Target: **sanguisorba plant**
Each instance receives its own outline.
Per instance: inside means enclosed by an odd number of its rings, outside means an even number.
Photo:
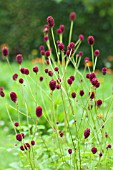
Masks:
[[[78,51],[79,47],[84,40],[84,36],[80,34],[76,42],[71,42],[74,21],[76,20],[76,15],[74,11],[70,15],[71,24],[70,25],[69,40],[67,44],[63,42],[63,35],[65,31],[65,25],[60,25],[57,31],[59,38],[56,42],[54,32],[55,21],[52,16],[47,17],[47,25],[45,25],[43,30],[46,47],[40,45],[40,53],[42,57],[42,64],[33,66],[32,71],[22,66],[23,58],[21,54],[16,55],[16,60],[19,65],[19,72],[15,74],[8,60],[8,48],[4,47],[2,50],[3,55],[7,60],[12,76],[12,80],[15,84],[15,88],[9,93],[9,98],[12,102],[12,106],[10,103],[6,103],[6,109],[15,132],[15,141],[21,163],[20,167],[34,170],[37,169],[43,169],[47,170],[54,169],[62,170],[64,169],[68,170],[104,169],[111,169],[113,164],[112,157],[112,139],[110,131],[111,117],[111,112],[113,99],[112,90],[111,95],[107,96],[104,94],[105,84],[100,82],[98,76],[95,71],[97,60],[100,55],[100,51],[94,49],[95,40],[93,36],[88,36],[88,44],[91,49],[91,57],[85,57],[84,61],[85,66],[83,71],[79,71],[79,67],[83,53],[82,51]],[[12,108],[17,115],[17,119],[15,121],[8,108]],[[0,93],[1,97],[5,97],[5,93],[3,88],[0,88]],[[53,42],[56,52],[53,56],[51,45]],[[102,68],[102,76],[107,74],[107,68]],[[69,66],[70,62],[73,67],[72,70]],[[93,63],[91,68],[88,63]],[[52,42],[50,42],[50,36],[52,36]]]

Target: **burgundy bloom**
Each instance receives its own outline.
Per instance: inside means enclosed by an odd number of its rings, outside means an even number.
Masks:
[[[74,92],[73,91],[71,95],[73,99],[74,98],[76,97],[76,93]]]
[[[60,25],[60,29],[62,30],[62,34],[65,30],[65,26],[64,25]]]
[[[89,79],[90,79],[90,74],[88,74],[90,73],[86,74],[86,78]]]
[[[15,92],[11,92],[10,95],[11,100],[12,100],[15,104],[17,100],[17,96]]]
[[[48,36],[44,36],[44,41],[47,42],[49,38]]]
[[[70,15],[70,20],[73,21],[76,19],[76,13],[75,12],[71,12]]]
[[[22,134],[18,134],[17,133],[16,138],[18,141],[22,141],[23,137],[22,138]]]
[[[21,64],[23,60],[22,54],[18,54],[16,57],[16,59],[17,63]]]
[[[71,85],[73,81],[70,77],[67,81],[69,85]]]
[[[91,92],[90,97],[90,99],[94,99],[95,97],[95,93],[93,92]]]
[[[102,73],[104,76],[107,72],[107,68],[105,67],[103,68],[102,69]]]
[[[107,149],[111,148],[111,144],[108,144],[106,148]]]
[[[36,109],[36,115],[37,117],[41,117],[42,115],[42,107],[41,106],[37,106]]]
[[[18,121],[17,123],[16,121],[14,124],[15,127],[18,127],[19,125]]]
[[[18,78],[18,74],[13,74],[12,79],[15,80]]]
[[[40,81],[43,81],[44,77],[43,79],[43,76],[40,76],[39,80],[40,78]]]
[[[25,68],[24,70],[24,74],[28,75],[29,73],[29,72],[28,68]]]
[[[20,150],[24,151],[24,146],[20,146]]]
[[[103,155],[101,151],[99,154],[99,157],[102,157]]]
[[[60,137],[63,137],[64,135],[62,131],[60,129],[59,133]]]
[[[75,79],[75,77],[74,76],[70,76],[70,80],[71,78],[73,82]]]
[[[98,81],[95,85],[96,89],[97,88],[101,85],[100,84]]]
[[[84,131],[84,137],[85,139],[89,137],[90,135],[90,129],[88,128],[87,127]]]
[[[62,51],[64,51],[64,44],[63,43],[59,43],[58,45],[58,49]]]
[[[61,87],[60,84],[57,84],[56,86],[56,90],[57,88],[58,90],[62,88]]]
[[[46,73],[48,73],[48,69],[46,67],[45,72]]]
[[[89,59],[90,61],[89,57],[85,57],[84,62],[87,63],[88,63]]]
[[[50,55],[50,51],[46,51],[45,53],[46,57],[49,57]]]
[[[91,150],[94,155],[97,151],[97,148],[93,147]]]
[[[49,27],[54,27],[55,23],[54,22],[54,18],[52,16],[48,16],[47,18],[47,22]]]
[[[46,64],[49,65],[50,64],[49,60],[46,60]]]
[[[98,56],[96,57],[100,56],[100,50],[95,50],[94,52],[94,56]]]
[[[88,43],[89,45],[93,45],[95,42],[95,40],[93,36],[89,36],[88,39]]]
[[[102,99],[101,101],[100,99],[96,101],[96,104],[99,108],[102,104]]]
[[[44,46],[42,44],[40,47],[40,50],[44,50]]]
[[[39,70],[37,66],[34,66],[33,68],[33,72],[35,72],[37,74]]]
[[[62,32],[61,28],[58,28],[57,31],[58,34],[62,34]]]
[[[79,53],[79,56],[83,56],[83,52],[81,50]]]
[[[57,72],[59,70],[58,67],[56,67],[53,69]]]
[[[94,72],[92,72],[92,74],[91,72],[89,76],[90,80],[90,81],[94,78],[96,78],[96,76]]]
[[[26,150],[29,149],[30,149],[30,144],[28,143],[26,143],[25,142],[24,147]]]
[[[52,91],[54,91],[56,87],[56,81],[55,80],[51,80],[49,83],[49,86]]]
[[[48,25],[44,25],[44,27],[43,32],[47,34],[48,34],[49,30],[49,26]]]
[[[2,97],[6,96],[5,95],[4,91],[0,90],[0,96]]]
[[[81,89],[79,93],[81,97],[82,96],[84,95],[84,91],[82,90]]]
[[[41,56],[44,56],[45,55],[45,51],[43,50],[41,50],[40,53]]]
[[[33,146],[35,145],[35,141],[33,139],[31,142],[32,147]]]
[[[19,81],[20,84],[23,84],[24,82],[23,78],[20,78]]]
[[[53,72],[50,70],[49,69],[48,74],[51,78],[53,76]]]
[[[8,48],[7,47],[3,47],[2,50],[2,52],[3,56],[7,57],[8,55]]]
[[[80,34],[79,37],[79,38],[82,42],[84,39],[84,35]]]
[[[71,154],[72,154],[72,149],[68,149],[68,153]]]
[[[20,68],[20,72],[23,74],[24,74],[25,68]]]

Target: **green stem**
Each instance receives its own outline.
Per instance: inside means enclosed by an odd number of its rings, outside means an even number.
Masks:
[[[71,21],[70,30],[69,36],[69,40],[68,45],[71,41],[73,28],[73,21]]]

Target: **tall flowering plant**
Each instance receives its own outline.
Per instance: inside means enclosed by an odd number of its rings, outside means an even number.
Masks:
[[[76,13],[73,11],[70,15],[70,28],[68,45],[63,40],[63,35],[65,31],[65,25],[60,25],[57,31],[59,38],[55,41],[54,30],[55,22],[52,16],[47,17],[47,25],[44,25],[43,34],[44,32],[44,40],[46,47],[42,45],[40,47],[40,54],[42,57],[43,65],[35,65],[31,70],[22,66],[23,58],[22,54],[16,55],[16,60],[19,65],[19,69],[18,74],[14,72],[8,60],[8,48],[6,47],[2,49],[2,54],[6,59],[10,68],[12,76],[12,81],[14,81],[16,85],[15,91],[10,91],[9,98],[12,102],[12,104],[8,103],[6,105],[7,112],[15,132],[15,141],[17,144],[16,148],[17,148],[20,155],[21,167],[26,167],[33,170],[38,169],[60,169],[58,170],[69,169],[79,170],[86,169],[102,169],[105,167],[111,167],[112,163],[111,157],[112,141],[108,133],[108,127],[111,122],[111,112],[113,99],[113,95],[108,96],[104,95],[104,91],[102,91],[103,84],[99,81],[99,78],[95,71],[97,61],[100,55],[100,51],[98,49],[94,50],[95,39],[92,35],[87,37],[88,44],[91,49],[91,57],[85,57],[84,62],[85,66],[83,71],[79,70],[81,59],[84,55],[82,51],[79,51],[79,46],[83,43],[84,37],[81,33],[76,42],[72,40],[73,25],[76,19]],[[17,119],[13,121],[13,117],[9,110],[9,106],[13,109],[17,115]],[[0,88],[0,93],[1,97],[5,97],[5,93],[3,88]],[[54,57],[51,46],[53,42],[56,54],[56,58]],[[102,76],[105,76],[107,72],[107,68],[103,67],[102,70]],[[73,69],[70,69],[69,63],[73,64]],[[89,60],[92,64],[92,69],[89,65]],[[50,36],[52,36],[52,42],[50,40]],[[41,123],[45,120],[45,124]],[[27,125],[23,127],[23,123]]]

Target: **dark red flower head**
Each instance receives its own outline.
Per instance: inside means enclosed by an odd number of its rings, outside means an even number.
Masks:
[[[106,148],[107,149],[111,148],[111,144],[108,144]]]
[[[55,80],[51,80],[49,83],[49,86],[52,91],[54,91],[56,87],[56,81]]]
[[[43,32],[47,34],[48,34],[49,30],[49,26],[48,25],[44,25],[44,27]]]
[[[22,54],[18,54],[16,57],[16,59],[17,63],[21,64],[23,60]]]
[[[64,51],[64,44],[63,43],[59,43],[58,45],[58,49],[62,51]]]
[[[37,66],[34,66],[33,68],[33,72],[35,72],[37,74],[39,70]]]
[[[84,137],[85,139],[89,137],[90,135],[90,129],[88,128],[87,127],[84,131]]]
[[[20,78],[19,81],[20,84],[23,84],[24,83],[24,79],[22,78]]]
[[[81,50],[79,53],[79,56],[83,56],[83,52]]]
[[[13,74],[12,79],[15,80],[18,78],[18,74]]]
[[[93,147],[91,150],[94,155],[97,151],[97,148]]]
[[[37,117],[41,117],[42,115],[42,107],[41,106],[37,106],[36,109],[36,115]]]
[[[75,12],[71,12],[70,15],[70,20],[73,21],[76,19],[76,13]]]
[[[70,76],[70,80],[71,78],[73,82],[75,79],[75,77],[74,76]]]
[[[42,44],[40,47],[40,50],[44,50],[44,46]]]
[[[44,77],[43,79],[43,76],[40,76],[39,80],[42,81],[43,81]]]
[[[49,69],[48,74],[51,78],[53,76],[53,72],[50,70]]]
[[[72,98],[76,98],[76,93],[75,92],[71,92],[73,93],[71,94]]]
[[[31,142],[32,147],[33,146],[35,145],[35,141],[33,139]]]
[[[102,99],[101,101],[100,99],[96,101],[96,104],[99,108],[102,104]]]
[[[3,47],[2,50],[2,52],[3,56],[7,57],[8,55],[8,48],[7,47]]]
[[[44,36],[44,41],[47,42],[49,38],[48,36]]]
[[[94,51],[94,56],[98,56],[96,57],[100,56],[100,49],[99,51],[98,49]]]
[[[18,121],[17,123],[16,121],[14,124],[15,127],[18,127],[19,125]]]
[[[22,141],[23,137],[22,138],[22,134],[18,134],[17,133],[16,138],[18,141]]]
[[[26,150],[30,149],[30,144],[29,143],[25,143],[24,146],[24,147]]]
[[[24,69],[24,74],[28,75],[29,73],[29,69],[27,68]]]
[[[20,150],[24,151],[24,146],[20,146]]]
[[[93,45],[95,42],[95,40],[93,36],[89,36],[88,39],[88,43],[89,45]]]
[[[70,86],[73,82],[73,81],[70,77],[67,81],[67,82]]]
[[[82,90],[81,89],[79,93],[81,97],[82,96],[84,95],[84,91]]]
[[[79,38],[82,42],[84,39],[84,35],[80,34],[79,37]]]
[[[15,104],[17,100],[17,96],[15,92],[11,92],[10,95],[11,100],[12,100]]]
[[[54,22],[54,18],[52,16],[48,16],[47,18],[47,22],[49,27],[54,27],[55,23]]]
[[[58,34],[62,34],[62,32],[61,28],[58,28],[57,31]]]
[[[50,51],[49,50],[45,52],[46,57],[49,57],[50,55]]]
[[[45,55],[45,51],[43,50],[41,50],[40,53],[41,56],[44,56]]]
[[[71,154],[72,154],[72,149],[68,149],[68,153]]]
[[[62,31],[63,34],[65,30],[65,26],[64,25],[60,25],[60,28]]]
[[[107,68],[105,67],[103,68],[102,69],[102,74],[105,75],[106,75],[107,71]]]
[[[99,157],[102,157],[103,155],[101,151],[99,154]]]
[[[89,57],[85,57],[84,62],[87,63],[88,63],[89,59],[90,61]]]
[[[25,68],[20,68],[20,71],[23,75],[24,73]]]

